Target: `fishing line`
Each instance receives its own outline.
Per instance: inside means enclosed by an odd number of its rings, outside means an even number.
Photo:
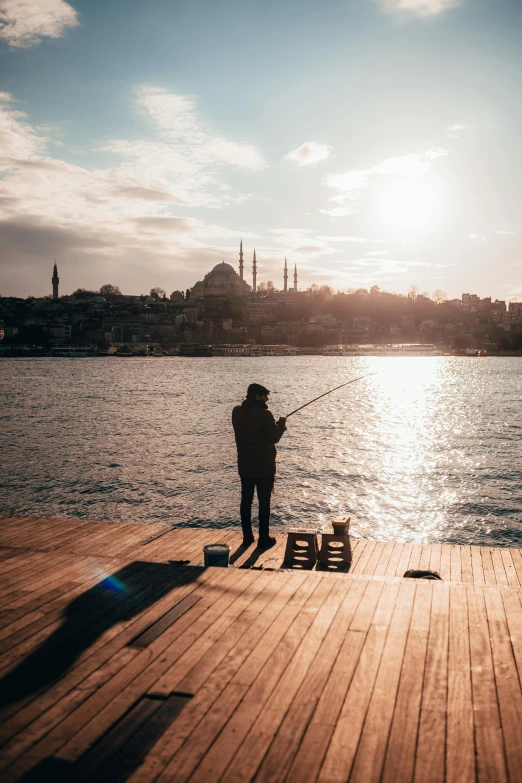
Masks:
[[[311,404],[316,401],[344,387],[364,378],[377,374],[380,374],[387,371],[382,370],[370,373],[360,376],[338,386],[320,395],[294,410],[291,413],[287,414],[285,418],[289,417]]]

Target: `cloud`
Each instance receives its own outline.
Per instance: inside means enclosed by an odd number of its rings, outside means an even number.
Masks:
[[[388,12],[408,12],[416,14],[420,16],[426,16],[435,15],[449,9],[460,5],[460,0],[377,0]]]
[[[300,167],[308,165],[315,165],[327,159],[331,156],[332,149],[329,145],[313,142],[304,142],[302,145],[287,154],[284,159],[292,160],[297,163]]]
[[[322,182],[330,189],[337,191],[337,195],[331,197],[328,201],[343,205],[339,207],[320,210],[321,212],[335,216],[346,214],[343,210],[352,211],[361,196],[361,192],[369,187],[373,179],[381,177],[411,178],[421,176],[429,172],[432,167],[432,161],[447,155],[449,151],[443,148],[437,147],[422,152],[388,158],[372,167],[365,169],[357,169],[326,176]]]
[[[146,140],[115,139],[103,145],[114,157],[106,166],[82,166],[70,163],[51,151],[56,133],[50,129],[32,124],[11,95],[0,92],[0,215],[2,238],[0,250],[1,291],[22,292],[27,288],[18,270],[31,266],[37,271],[42,260],[57,257],[73,265],[63,277],[65,291],[81,285],[99,287],[104,263],[113,264],[122,285],[128,289],[150,270],[159,269],[164,276],[175,267],[182,270],[183,280],[176,286],[193,284],[203,271],[223,258],[237,258],[237,250],[213,246],[213,240],[240,240],[239,232],[175,214],[173,209],[192,207],[218,208],[246,201],[251,196],[236,191],[226,180],[229,169],[256,171],[265,164],[256,147],[215,135],[199,121],[194,100],[151,89],[139,91],[138,103],[151,125],[151,136]],[[35,294],[47,293],[48,281],[37,272],[31,279],[42,280],[40,290],[31,290]],[[168,287],[169,282],[163,278],[157,283]],[[151,107],[146,97],[151,95],[155,98]]]
[[[449,126],[446,130],[446,136],[450,138],[458,138],[466,131],[466,126],[462,124],[456,124]]]
[[[175,147],[182,144],[185,152],[190,152],[191,157],[203,162],[217,161],[255,171],[262,169],[266,165],[257,148],[252,145],[228,140],[209,132],[197,118],[194,98],[173,93],[164,89],[151,86],[142,86],[137,91],[136,104],[145,116],[155,124],[162,139]]]
[[[328,215],[332,217],[340,217],[352,214],[353,211],[345,207],[337,207],[335,208],[327,209],[323,209],[319,210],[320,213]]]
[[[132,185],[127,186],[123,185],[116,187],[112,190],[113,195],[117,197],[136,199],[140,199],[145,201],[160,202],[167,202],[179,204],[179,205],[188,203],[163,190]]]
[[[67,29],[79,25],[77,13],[65,0],[0,0],[0,38],[6,41],[11,48],[27,48],[41,42],[42,38],[59,38],[63,36]]]

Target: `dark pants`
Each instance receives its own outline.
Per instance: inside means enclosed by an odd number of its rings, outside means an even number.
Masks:
[[[242,528],[244,536],[250,536],[252,532],[251,517],[254,494],[256,487],[259,505],[259,535],[260,539],[266,539],[269,534],[270,506],[270,501],[275,477],[272,475],[267,477],[251,478],[241,477],[241,481],[242,489],[240,511]]]

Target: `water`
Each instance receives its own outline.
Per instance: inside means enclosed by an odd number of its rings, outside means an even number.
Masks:
[[[327,526],[336,516],[351,515],[354,536],[391,541],[522,545],[522,360],[517,358],[387,357],[315,357],[114,359],[5,359],[0,362],[1,513],[223,527],[238,526],[239,484],[230,418],[232,406],[243,399],[247,383],[256,380],[272,389],[270,406],[277,418],[324,391],[364,372],[384,371],[341,390],[293,416],[278,449],[278,470],[271,528],[276,532],[295,525]]]

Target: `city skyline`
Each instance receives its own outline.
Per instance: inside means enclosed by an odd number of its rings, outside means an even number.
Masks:
[[[49,294],[49,266],[56,259],[68,291],[114,283],[124,290],[189,288],[221,259],[237,268],[239,238],[256,250],[257,283],[273,280],[279,288],[283,259],[298,265],[300,288],[323,283],[342,290],[375,285],[402,294],[413,284],[430,293],[442,288],[452,299],[467,290],[507,301],[522,299],[522,247],[518,225],[522,202],[517,179],[522,157],[518,143],[521,112],[517,98],[522,56],[517,47],[522,21],[522,8],[506,0],[357,0],[353,2],[302,0],[281,7],[256,1],[190,4],[153,0],[144,15],[135,1],[98,2],[51,0],[37,4],[0,1],[0,295],[39,296]]]

